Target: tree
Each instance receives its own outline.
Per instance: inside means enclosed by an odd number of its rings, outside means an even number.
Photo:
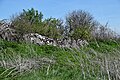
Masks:
[[[91,15],[87,12],[80,10],[76,11],[74,11],[68,14],[66,18],[66,29],[68,30],[66,30],[68,34],[71,38],[80,39],[78,38],[85,39],[89,39],[91,35],[91,32],[94,26],[95,27],[96,26],[96,22],[95,22],[93,17],[91,16],[93,15]]]
[[[44,27],[45,31],[44,29],[44,35],[54,39],[62,38],[62,36],[64,32],[64,30],[63,21],[59,19],[53,18],[47,18],[49,19],[45,19],[44,22],[45,26]]]
[[[23,12],[18,15],[13,16],[11,19],[12,25],[14,25],[14,29],[16,29],[18,33],[22,36],[23,34],[35,32],[40,33],[41,29],[43,25],[42,18],[43,20],[43,14],[40,12],[39,14],[38,10],[34,10],[32,7],[31,9],[25,10],[23,8]]]
[[[88,28],[85,29],[84,27],[84,29],[80,27],[78,28],[76,28],[73,33],[72,36],[76,41],[79,39],[90,39],[91,37],[91,35],[89,34],[91,34],[89,30],[88,29]]]
[[[20,15],[13,17],[11,21],[13,23],[11,24],[15,26],[14,27],[17,31],[22,36],[27,33],[37,33],[51,38],[58,39],[56,38],[61,38],[62,35],[64,31],[63,21],[59,19],[54,18],[50,18],[43,20],[42,21],[43,17],[43,14],[40,12],[39,14],[38,10],[34,10],[33,8],[26,10],[23,10],[22,14],[21,12]]]

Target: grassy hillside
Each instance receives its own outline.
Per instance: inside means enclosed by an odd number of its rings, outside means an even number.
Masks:
[[[120,78],[120,61],[119,63],[120,55],[120,43],[115,41],[106,41],[90,42],[90,45],[83,47],[79,49],[75,49],[61,48],[47,45],[41,46],[30,44],[23,43],[9,42],[2,40],[0,40],[0,80],[119,80]]]

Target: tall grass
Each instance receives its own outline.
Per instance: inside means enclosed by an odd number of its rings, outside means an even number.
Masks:
[[[83,48],[77,49],[60,48],[58,47],[43,45],[45,46],[39,46],[31,44],[19,43],[12,42],[8,42],[1,40],[0,43],[0,80],[45,80],[120,80],[120,51],[120,47],[118,42],[98,42],[99,47],[98,48],[94,42],[91,42],[89,46]]]

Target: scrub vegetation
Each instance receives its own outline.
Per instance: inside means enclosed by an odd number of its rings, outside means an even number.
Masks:
[[[0,37],[1,37],[0,42],[0,80],[120,80],[120,40],[119,35],[118,35],[108,27],[108,22],[104,25],[101,24],[97,21],[94,18],[90,13],[82,10],[74,11],[70,13],[66,16],[66,19],[64,23],[64,21],[60,19],[52,18],[43,19],[43,15],[42,12],[38,12],[38,10],[36,10],[32,8],[33,9],[23,10],[19,15],[15,15],[11,18],[10,23],[12,23],[8,26],[12,27],[12,29],[16,30],[15,35],[16,40],[9,40],[1,36],[3,33],[3,31],[0,31]],[[75,40],[77,41],[78,39],[85,40],[89,43],[88,45],[77,48],[72,47],[72,48],[61,47],[49,45],[44,45],[40,46],[35,44],[30,43],[26,43],[23,39],[23,35],[28,33],[37,33],[41,35],[46,36],[55,40],[67,38],[70,38],[71,40]],[[6,23],[3,19],[0,23],[0,26]]]

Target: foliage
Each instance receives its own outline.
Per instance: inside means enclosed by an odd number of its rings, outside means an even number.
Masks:
[[[91,34],[89,30],[87,30],[89,29],[85,27],[83,28],[79,27],[81,28],[76,28],[73,33],[72,36],[75,40],[79,39],[83,39],[84,41],[84,39],[89,40],[91,38]]]
[[[39,32],[39,30],[42,26],[42,22],[43,14],[40,12],[39,14],[38,11],[33,9],[33,8],[29,9],[27,11],[25,10],[22,10],[24,11],[17,16],[12,17],[11,21],[12,23],[13,26],[14,24],[14,28],[22,35],[26,33]]]
[[[91,16],[93,15],[89,15],[91,14],[85,11],[79,10],[78,11],[74,11],[68,14],[68,16],[66,18],[66,25],[68,33],[69,34],[73,36],[74,36],[75,39],[79,39],[80,38],[85,39],[89,39],[88,36],[91,36],[91,32],[94,27],[96,26],[96,22],[95,22],[93,17]]]
[[[79,39],[84,39],[88,40],[92,37],[98,38],[97,39],[97,41],[91,40],[89,41],[89,45],[85,47],[83,47],[79,49],[63,48],[52,46],[45,45],[41,46],[36,45],[32,44],[28,44],[23,42],[13,42],[2,40],[0,38],[0,80],[52,80],[102,80],[119,80],[120,68],[119,70],[120,62],[119,64],[120,50],[120,42],[118,41],[112,40],[110,31],[105,27],[107,26],[102,26],[98,25],[101,27],[96,26],[96,22],[92,16],[87,12],[83,11],[74,11],[67,16],[66,19],[66,28],[63,24],[63,21],[55,18],[48,18],[44,20],[43,19],[43,15],[40,11],[40,13],[32,8],[32,9],[25,10],[17,16],[13,17],[11,26],[13,26],[21,36],[28,33],[38,33],[45,36],[56,39],[64,37],[65,32],[67,34],[66,35],[76,40]],[[34,59],[38,61],[39,61],[40,58],[50,58],[50,59],[55,61],[55,63],[54,64],[50,64],[42,65],[36,69],[33,68],[22,73],[20,72],[17,73],[17,70],[14,70],[14,66],[8,66],[17,62],[17,66],[21,65],[21,61],[25,59],[26,60]],[[110,36],[107,36],[107,37],[111,37],[110,38],[105,39],[107,34],[110,33]],[[0,25],[4,24],[0,21]],[[8,61],[9,65],[5,65]],[[112,39],[113,37],[115,35],[112,35]],[[94,33],[95,35],[91,34]],[[19,62],[16,61],[19,60]],[[37,63],[40,64],[40,62]]]
[[[1,67],[0,69],[0,79],[7,80],[34,80],[38,79],[43,80],[65,80],[76,80],[74,79],[81,80],[98,80],[98,77],[100,80],[105,79],[107,80],[109,77],[107,73],[106,72],[107,69],[103,66],[107,66],[105,65],[107,64],[103,65],[106,61],[105,56],[109,56],[107,58],[108,61],[112,62],[117,61],[117,58],[119,58],[119,54],[118,52],[120,48],[119,43],[120,45],[120,43],[112,41],[111,42],[105,41],[100,41],[97,43],[101,46],[98,48],[97,49],[95,42],[91,42],[89,46],[82,49],[72,49],[62,48],[51,46],[46,45],[42,46],[38,46],[33,44],[19,43],[13,42],[9,42],[2,40],[0,40],[1,45],[0,46],[1,50],[0,48],[1,55],[0,56],[0,60],[4,61],[8,61],[12,60],[13,62],[19,58],[16,57],[20,57],[20,56],[25,59],[33,58],[38,59],[41,57],[49,58],[53,60],[55,60],[55,64],[53,64],[42,66],[38,69],[33,69],[30,71],[25,72],[23,73],[19,73],[13,76],[12,77],[13,73],[11,73],[13,69],[12,68],[8,69],[7,70]],[[117,65],[117,63],[113,65],[119,66],[119,62]],[[117,50],[115,51],[111,51],[115,49]],[[5,74],[2,77],[1,75]],[[114,67],[112,64],[112,63],[110,64]],[[108,65],[109,67],[111,66],[109,65]],[[8,75],[10,76],[5,76]],[[112,80],[112,75],[111,78]],[[103,69],[104,67],[104,71]],[[103,64],[100,64],[101,63]]]
[[[120,66],[119,59],[120,47],[120,43],[115,41],[111,41],[107,39],[105,39],[106,35],[107,28],[103,26],[101,26],[99,31],[100,36],[101,37],[97,36],[98,40],[89,42],[90,45],[81,49],[72,49],[62,48],[51,46],[46,45],[42,46],[31,44],[13,42],[9,42],[2,40],[0,40],[0,63],[4,66],[0,67],[0,79],[9,80],[34,80],[38,79],[45,80],[76,80],[74,79],[81,80],[96,80],[101,79],[99,80],[107,79],[105,80],[111,79],[115,80],[113,79],[119,80],[117,75],[115,74],[119,74],[119,67],[115,66]],[[23,13],[16,17],[12,20],[12,24],[17,31],[22,35],[27,33],[36,32],[43,35],[56,39],[61,38],[64,34],[64,28],[63,23],[61,20],[54,18],[50,18],[43,20],[42,21],[43,16],[42,13],[37,13],[39,12],[33,9],[32,9],[30,10],[23,10]],[[67,20],[66,28],[68,32],[68,36],[74,38],[75,40],[80,39],[85,39],[89,40],[90,39],[92,35],[91,33],[93,29],[93,26],[95,29],[95,23],[92,16],[87,13],[83,11],[76,11],[68,15]],[[55,60],[55,64],[42,65],[41,67],[36,69],[32,69],[29,71],[21,73],[17,73],[17,71],[13,69],[15,68],[13,67],[7,68],[5,65],[7,61],[13,61],[9,63],[14,64],[16,60],[20,59],[19,63],[20,61],[24,59],[34,58],[39,60],[40,57],[49,58]]]
[[[44,27],[45,31],[44,29],[44,35],[51,38],[56,39],[57,39],[61,38],[64,32],[64,28],[62,20],[61,20],[54,18],[47,18],[49,19],[45,19],[44,22],[45,26]]]
[[[21,12],[20,15],[14,17],[13,16],[11,20],[12,24],[13,26],[14,24],[14,29],[17,30],[18,33],[22,35],[29,33],[38,33],[45,36],[56,39],[56,38],[60,38],[64,31],[64,28],[62,24],[63,24],[62,20],[61,20],[54,18],[50,18],[43,20],[43,14],[40,12],[39,14],[38,10],[34,10],[33,8],[26,10],[23,10],[22,14]]]

